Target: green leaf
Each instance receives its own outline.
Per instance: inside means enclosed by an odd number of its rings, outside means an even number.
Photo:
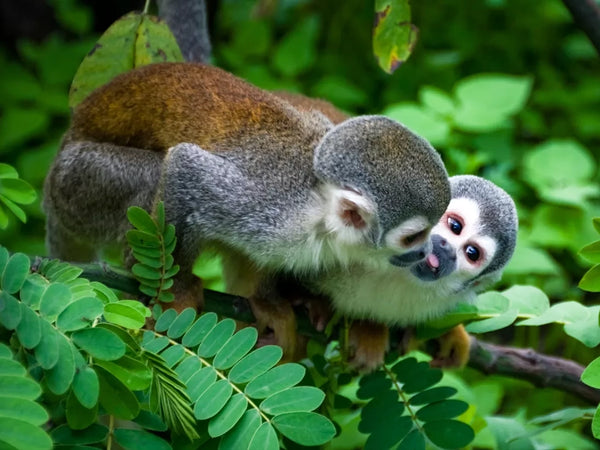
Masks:
[[[127,217],[130,223],[136,228],[142,231],[152,234],[158,234],[158,228],[155,222],[150,215],[143,209],[136,206],[132,206],[127,209]]]
[[[90,328],[77,331],[72,334],[72,340],[77,346],[89,353],[92,357],[104,360],[115,360],[120,358],[125,354],[126,346],[124,342],[114,333],[111,330],[103,328]]]
[[[460,80],[456,85],[454,91],[455,96],[460,104],[478,110],[492,110],[497,114],[505,115],[506,116],[515,114],[522,110],[526,103],[531,91],[533,80],[529,77],[524,77],[501,74],[478,74]]]
[[[255,433],[250,444],[248,448],[250,450],[276,450],[280,448],[278,439],[275,430],[271,424],[265,421],[258,429]]]
[[[167,336],[173,339],[176,339],[180,337],[187,331],[194,321],[196,317],[196,312],[194,308],[186,308],[179,314],[171,324],[167,331]]]
[[[216,415],[225,405],[230,399],[232,391],[232,387],[228,380],[219,380],[211,386],[199,397],[194,409],[194,416],[199,420],[203,420],[208,419]]]
[[[574,140],[566,139],[555,139],[544,142],[526,153],[523,160],[524,170],[523,179],[539,191],[547,187],[563,187],[571,185],[577,185],[590,179],[596,173],[596,163],[589,151]]]
[[[329,419],[319,414],[312,412],[297,412],[283,414],[276,416],[272,419],[272,423],[279,432],[289,439],[301,445],[310,446],[322,445],[328,442],[335,436],[336,432],[334,425]]]
[[[30,260],[25,254],[17,253],[10,257],[2,273],[1,286],[3,291],[9,294],[13,294],[19,291],[23,285],[30,269]]]
[[[128,304],[120,302],[115,302],[104,305],[104,311],[103,313],[104,317],[108,322],[125,327],[125,328],[137,330],[144,326],[146,319],[145,315],[138,309]]]
[[[69,304],[58,316],[56,323],[57,327],[63,331],[72,331],[81,329],[86,327],[93,321],[102,315],[104,305],[101,300],[94,297],[83,297]]]
[[[105,409],[107,413],[112,414],[121,419],[130,420],[138,415],[140,408],[139,402],[131,390],[118,379],[107,371],[102,368],[97,366],[95,369],[99,379],[100,389],[100,405]]]
[[[0,401],[0,418],[11,418],[26,422],[36,426],[42,426],[47,422],[49,418],[48,414],[39,403],[15,397],[7,397],[3,396]]]
[[[312,411],[321,405],[326,395],[318,388],[310,386],[297,386],[277,393],[267,398],[261,403],[260,408],[265,412],[272,415],[276,415],[286,413],[305,411]]]
[[[503,296],[509,299],[510,303],[510,307],[518,310],[520,315],[533,315],[535,316],[541,314],[550,307],[550,302],[547,295],[541,290],[533,286],[522,286],[516,285],[502,292]]]
[[[144,344],[143,343],[143,347],[147,352],[157,353],[169,345],[169,339],[166,337],[162,336],[162,337],[157,338],[150,341]]]
[[[99,424],[94,424],[84,430],[72,430],[66,425],[60,425],[51,432],[52,439],[56,444],[71,445],[83,445],[100,443],[105,440],[108,433],[108,428]]]
[[[467,410],[469,405],[463,401],[451,399],[452,400],[444,400],[429,404],[420,409],[416,414],[417,418],[425,422],[446,419],[450,419],[458,416]]]
[[[189,330],[187,331],[182,340],[182,344],[188,348],[192,348],[201,343],[204,338],[212,329],[216,324],[218,319],[216,314],[212,312],[208,312],[199,317]]]
[[[9,347],[3,343],[0,342],[0,360],[3,359],[12,359],[13,356],[11,351]]]
[[[166,331],[177,317],[177,311],[173,309],[166,309],[162,314],[157,320],[154,329],[158,332],[162,332]]]
[[[280,346],[268,345],[253,351],[237,363],[231,370],[229,374],[229,379],[234,383],[238,384],[247,383],[271,368],[280,360],[283,354]]]
[[[20,322],[22,317],[22,311],[20,303],[16,298],[4,291],[0,291],[0,322],[6,329],[11,330],[16,329]]]
[[[282,365],[277,366],[258,376],[248,383],[244,391],[250,398],[262,399],[293,386],[300,382],[304,377],[306,370],[302,365],[295,363],[287,363]]]
[[[36,400],[41,394],[41,388],[35,381],[27,377],[11,375],[0,375],[0,397],[15,398],[26,400]]]
[[[29,204],[36,200],[37,194],[30,184],[21,179],[9,178],[0,178],[0,193],[15,203],[24,204]]]
[[[27,217],[25,211],[21,208],[15,203],[0,193],[0,200],[6,207],[9,210],[23,223],[27,223]]]
[[[18,362],[14,360],[9,355],[9,358],[0,358],[0,375],[23,376],[27,373],[26,369]]]
[[[197,352],[199,356],[207,358],[208,357],[213,357],[225,344],[233,334],[236,326],[234,320],[230,319],[223,319],[209,332],[199,347]]]
[[[600,405],[596,410],[592,422],[592,432],[593,436],[597,439],[600,439]]]
[[[197,357],[193,356],[187,356],[183,361],[179,363],[175,369],[175,371],[181,380],[185,383],[197,372],[201,369],[202,365],[200,361]]]
[[[452,387],[441,386],[439,387],[435,387],[419,393],[410,398],[410,405],[424,405],[443,400],[456,394],[457,390]]]
[[[444,448],[459,448],[467,446],[474,438],[474,432],[470,426],[462,422],[454,420],[439,420],[425,423],[423,426],[425,433],[430,440],[435,444]]]
[[[5,163],[0,163],[0,178],[19,178],[18,173],[16,169],[10,165]]]
[[[152,380],[152,371],[142,362],[127,355],[126,355],[115,361],[108,361],[96,360],[95,364],[103,368],[117,378],[131,390],[144,390],[148,388]]]
[[[41,337],[41,321],[38,315],[23,303],[20,303],[21,309],[21,319],[16,329],[17,335],[24,348],[29,349],[35,348],[40,343]]]
[[[379,434],[388,435],[389,428],[393,427],[397,433],[389,436],[392,441],[387,441],[386,446],[391,446],[394,442],[398,442],[405,434],[409,432],[412,426],[412,420],[407,416],[402,417],[405,407],[403,403],[398,401],[397,395],[390,390],[382,392],[366,404],[363,408],[360,415],[361,419],[358,426],[358,430],[363,433]],[[376,443],[380,438],[375,438]]]
[[[396,450],[426,450],[426,445],[424,437],[418,429],[413,429],[401,442],[396,448]]]
[[[581,381],[586,384],[597,389],[600,388],[600,357],[595,359],[586,367],[581,376]]]
[[[164,359],[168,367],[172,367],[180,361],[185,355],[185,350],[183,346],[179,345],[173,345],[162,352],[160,356]]]
[[[378,61],[379,66],[387,73],[392,73],[404,62],[408,59],[416,43],[418,34],[418,30],[411,22],[411,14],[409,2],[405,1],[377,0],[375,3],[375,22],[373,32],[373,51]]]
[[[159,431],[163,432],[168,430],[168,427],[158,415],[149,411],[141,410],[137,417],[133,421],[145,429],[155,431]]]
[[[140,252],[144,249],[149,249],[161,251],[162,249],[162,245],[160,239],[156,235],[137,230],[127,230],[126,237],[129,244],[134,250]]]
[[[519,311],[511,309],[494,317],[470,323],[464,328],[470,333],[482,333],[494,331],[504,328],[512,324],[516,319]]]
[[[4,417],[0,417],[0,445],[4,448],[24,450],[52,449],[52,441],[46,432],[39,427],[27,422],[13,418]]]
[[[451,97],[445,92],[438,88],[430,86],[425,86],[420,89],[418,94],[420,102],[427,108],[432,111],[443,116],[447,116],[452,114],[456,107]]]
[[[357,397],[361,399],[368,399],[376,396],[381,392],[389,390],[391,388],[392,384],[391,380],[381,371],[376,371],[362,377],[359,381],[359,388],[357,392]],[[413,358],[409,358],[402,361],[404,365],[414,363],[417,361]],[[392,367],[393,370],[399,363]]]
[[[124,429],[118,428],[114,430],[114,436],[115,440],[120,446],[126,450],[138,450],[142,448],[154,450],[169,450],[172,448],[170,444],[161,438],[144,430]]]
[[[231,431],[224,435],[219,445],[219,450],[235,450],[248,448],[253,437],[256,431],[261,425],[261,419],[259,413],[256,409],[251,409],[246,411],[240,420]]]
[[[402,388],[402,390],[408,393],[420,392],[434,385],[440,381],[443,375],[441,370],[433,368],[431,368],[427,362],[419,362],[415,365],[413,370],[400,370],[401,364],[402,361],[393,367],[393,371],[398,375],[398,379],[405,383]]]
[[[42,320],[40,324],[41,330],[41,340],[37,347],[34,350],[36,359],[42,368],[46,370],[50,369],[55,366],[59,358],[59,334],[47,321]]]
[[[69,105],[72,109],[77,105],[95,89],[105,84],[117,75],[133,68],[153,62],[176,61],[182,61],[183,59],[175,40],[165,24],[153,17],[136,13],[130,13],[113,23],[100,38],[95,46],[88,54],[80,65],[74,78],[69,95]]]
[[[98,282],[93,282],[89,283],[95,292],[98,298],[100,298],[103,303],[107,303],[114,302],[118,301],[118,298],[112,290],[106,286]]]
[[[145,265],[140,263],[137,263],[132,266],[131,270],[134,275],[138,278],[146,279],[151,280],[160,280],[163,276],[162,271]]]
[[[578,287],[583,290],[591,292],[600,292],[600,264],[597,264],[587,271],[579,282]]]
[[[213,364],[216,369],[223,370],[229,369],[250,351],[256,343],[258,335],[257,330],[253,327],[246,327],[232,336],[218,352],[213,360]]]
[[[239,393],[230,398],[227,403],[220,412],[209,421],[208,428],[208,432],[211,437],[217,437],[223,435],[234,427],[239,421],[246,410],[248,403],[245,396]]]
[[[448,140],[450,132],[450,124],[431,111],[423,108],[420,106],[412,103],[404,102],[387,107],[381,114],[400,122],[409,129],[430,141],[432,145],[445,145]]]
[[[96,422],[98,413],[98,403],[89,408],[84,407],[79,401],[76,395],[71,391],[68,396],[66,404],[66,415],[68,426],[75,430],[82,430],[87,428],[91,425]]]
[[[57,362],[50,370],[46,371],[46,375],[45,379],[48,387],[54,394],[61,395],[67,391],[73,381],[76,370],[74,352],[76,351],[69,340],[63,335],[57,332],[58,352],[58,358]]]
[[[72,301],[72,295],[68,286],[62,283],[52,283],[47,288],[42,295],[40,306],[40,312],[43,317],[50,321],[54,321],[58,316]]]
[[[94,407],[97,404],[99,395],[99,381],[96,372],[91,368],[86,366],[78,369],[74,377],[73,382],[72,390],[74,394],[83,407],[90,409]]]
[[[215,383],[217,376],[216,371],[211,367],[206,367],[195,373],[186,383],[187,387],[187,392],[190,398],[192,403],[195,403],[206,390]]]
[[[595,264],[600,263],[600,241],[596,241],[582,248],[579,253],[582,257],[591,262]]]
[[[380,419],[378,422],[378,426],[369,436],[365,444],[365,450],[376,450],[386,448],[391,448],[407,436],[413,426],[412,420],[408,416],[396,417],[395,420],[390,420],[390,417],[380,415]]]

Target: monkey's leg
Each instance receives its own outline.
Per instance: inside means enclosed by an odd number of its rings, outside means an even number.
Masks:
[[[297,348],[298,340],[296,318],[290,301],[282,295],[278,288],[278,279],[270,276],[262,270],[258,269],[254,263],[243,254],[231,250],[219,252],[223,255],[223,265],[225,282],[228,293],[248,298],[253,313],[256,319],[256,327],[259,332],[259,345],[275,344],[282,347],[285,359],[292,360],[298,359]]]
[[[357,320],[352,323],[349,333],[349,344],[351,353],[349,363],[356,369],[362,372],[369,372],[381,366],[384,362],[385,353],[388,349],[389,337],[389,330],[387,326],[368,320]]]
[[[468,361],[470,349],[470,337],[463,325],[458,325],[451,329],[443,335],[439,337],[435,340],[439,347],[438,351],[435,353],[434,358],[431,362],[431,366],[443,368],[455,368],[464,367]]]

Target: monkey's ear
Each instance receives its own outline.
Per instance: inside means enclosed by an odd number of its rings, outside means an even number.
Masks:
[[[375,204],[368,198],[364,195],[350,188],[342,188],[330,185],[324,186],[324,221],[327,232],[333,233],[340,239],[349,243],[358,243],[367,239],[371,244],[378,245],[380,237],[378,219]]]

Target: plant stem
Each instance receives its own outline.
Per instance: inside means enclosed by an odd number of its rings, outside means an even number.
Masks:
[[[152,0],[146,0],[145,5],[143,10],[143,14],[148,14],[150,5],[150,1]]]

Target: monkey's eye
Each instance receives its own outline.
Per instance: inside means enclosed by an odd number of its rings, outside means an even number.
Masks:
[[[425,229],[415,233],[407,236],[402,239],[402,244],[405,246],[409,246],[425,237],[427,233],[427,229]]]
[[[472,245],[467,245],[465,248],[465,253],[467,257],[470,261],[475,262],[479,260],[481,255],[481,254],[478,248]]]
[[[450,229],[454,234],[459,235],[461,233],[463,226],[459,221],[452,217],[448,217],[447,222]]]

